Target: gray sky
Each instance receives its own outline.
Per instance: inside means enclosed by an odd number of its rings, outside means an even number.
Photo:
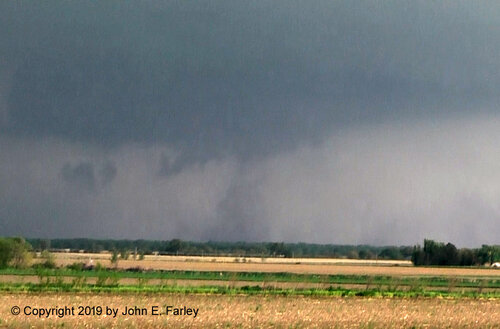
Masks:
[[[414,1],[209,1],[148,2],[88,1],[0,2],[0,235],[23,235],[33,237],[74,237],[273,241],[336,243],[413,244],[430,237],[468,247],[500,242],[500,27],[500,6],[497,2],[473,1],[418,2]]]

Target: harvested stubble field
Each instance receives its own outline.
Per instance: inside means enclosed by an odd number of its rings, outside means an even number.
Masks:
[[[305,264],[340,264],[363,265],[411,265],[412,263],[407,260],[388,260],[384,259],[378,260],[365,260],[357,259],[335,258],[295,258],[273,257],[257,257],[203,256],[169,255],[145,255],[143,262],[169,262],[174,261],[224,263],[242,262],[255,263],[288,264],[294,264],[298,262]],[[82,260],[86,260],[90,258],[101,261],[110,259],[111,254],[107,252],[99,253],[82,253],[60,252],[54,253],[57,260],[73,259]]]
[[[88,294],[18,294],[1,293],[0,313],[1,317],[0,328],[54,328],[69,327],[77,329],[82,328],[262,328],[500,328],[500,300],[464,299],[436,299],[332,298],[318,298],[294,296],[234,296],[206,295]],[[113,307],[119,309],[118,317],[93,315],[81,316],[51,317],[44,319],[22,314],[15,316],[10,314],[12,305],[18,305],[22,309],[26,306],[34,307],[91,306]],[[192,316],[152,315],[120,315],[125,306],[136,306],[150,310],[153,305],[158,305],[163,312],[166,306],[199,308],[196,319]]]
[[[499,270],[484,268],[456,268],[414,267],[407,264],[356,264],[300,261],[291,262],[280,259],[252,261],[237,259],[188,258],[181,256],[155,256],[140,260],[119,260],[117,269],[132,268],[150,270],[166,270],[170,272],[141,271],[81,272],[86,283],[71,290],[72,273],[59,268],[60,274],[51,278],[53,288],[64,288],[64,284],[69,290],[51,290],[51,285],[44,287],[40,278],[32,273],[3,274],[0,278],[7,287],[11,284],[40,284],[43,290],[4,290],[0,295],[3,302],[0,306],[0,328],[58,328],[62,327],[85,328],[310,328],[500,328],[500,301],[497,297]],[[148,309],[148,315],[119,315],[115,317],[100,315],[74,315],[58,318],[54,316],[44,319],[22,313],[16,316],[9,314],[13,305],[34,307],[97,306],[114,308],[122,312],[126,306]],[[56,254],[56,262],[60,267],[77,262],[86,263],[91,257],[94,264],[100,263],[105,267],[112,267],[109,254],[63,254]],[[188,287],[205,285],[234,287],[257,286],[297,289],[297,293],[282,294],[264,290],[253,294],[237,288],[227,294],[216,289],[207,295],[205,290]],[[164,312],[167,305],[200,309],[197,316],[151,315],[151,307],[156,305]],[[432,294],[417,293],[410,298],[404,293],[392,298],[374,298],[366,296],[393,296],[382,291],[403,291],[414,289],[420,291],[444,290],[449,292],[433,296],[456,296],[452,298],[423,298]],[[361,292],[363,297],[327,297],[329,280],[335,280],[335,287]],[[98,275],[116,275],[116,286],[99,288]],[[300,293],[300,288],[312,288],[325,289],[315,294]],[[156,291],[163,286],[186,287],[184,294],[175,289]],[[479,293],[471,295],[482,298],[465,298],[470,295],[459,292],[468,290]],[[264,276],[262,281],[248,281],[244,278],[259,277],[259,272]],[[383,292],[378,294],[369,294],[369,288]],[[95,284],[99,290],[84,290]],[[463,286],[462,279],[473,286]],[[341,296],[360,296],[360,294],[347,294]],[[207,279],[215,274],[217,279]],[[410,282],[404,287],[403,280]],[[166,278],[178,275],[176,279]],[[266,275],[277,280],[267,279]],[[483,294],[490,291],[494,294]]]
[[[201,271],[242,272],[283,272],[305,274],[319,274],[368,275],[409,276],[453,276],[457,277],[468,276],[481,276],[496,277],[500,276],[500,270],[488,268],[454,268],[432,267],[412,267],[405,261],[387,261],[375,264],[371,261],[359,261],[352,263],[347,260],[333,260],[329,263],[312,259],[291,259],[275,258],[257,259],[251,262],[236,262],[236,258],[222,257],[215,258],[211,257],[198,257],[194,259],[184,256],[150,256],[143,260],[119,260],[117,265],[120,269],[139,267],[143,269],[160,270]],[[57,265],[64,266],[77,262],[88,262],[90,258],[95,263],[99,262],[106,267],[112,267],[109,254],[97,254],[59,253],[55,257]]]

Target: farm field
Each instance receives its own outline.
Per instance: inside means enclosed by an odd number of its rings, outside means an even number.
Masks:
[[[403,260],[386,260],[388,259],[375,260],[371,259],[367,260],[356,259],[336,258],[295,258],[273,257],[257,257],[201,256],[167,255],[145,255],[143,261],[148,262],[170,262],[174,261],[189,262],[231,263],[236,262],[260,263],[283,264],[294,264],[298,263],[305,264],[330,264],[373,265],[412,265],[411,261]],[[89,253],[55,252],[56,258],[61,261],[70,260],[85,260],[92,259],[101,261],[110,259],[110,253]]]
[[[263,296],[186,295],[182,294],[159,295],[135,294],[37,294],[1,293],[2,304],[0,306],[1,319],[0,328],[120,328],[305,328],[500,328],[500,300],[468,299],[446,299],[342,298]],[[100,315],[68,315],[61,318],[54,316],[42,319],[32,315],[11,315],[10,310],[13,305],[25,308],[74,306],[78,311],[78,306],[97,306],[115,308],[119,310],[116,317]],[[151,315],[152,306],[159,306],[163,313],[168,305],[181,308],[185,306],[197,310],[197,316]],[[144,308],[149,313],[141,315],[121,315],[126,306]]]
[[[192,287],[219,287],[227,289],[238,289],[252,287],[258,288],[264,293],[278,290],[293,291],[298,294],[303,290],[317,290],[319,294],[326,291],[361,291],[402,292],[415,292],[419,293],[442,292],[449,295],[470,293],[487,294],[491,297],[499,295],[500,289],[500,282],[496,280],[486,280],[477,282],[473,280],[446,280],[438,281],[417,279],[407,280],[390,280],[382,278],[372,278],[364,279],[348,277],[344,277],[337,280],[318,280],[318,282],[301,281],[297,279],[288,281],[284,278],[279,280],[265,280],[261,281],[236,279],[228,280],[190,279],[147,279],[147,276],[139,277],[117,277],[115,281],[110,273],[107,283],[100,283],[100,273],[93,276],[86,276],[84,281],[77,287],[74,283],[77,276],[56,276],[49,276],[43,277],[31,275],[0,275],[0,289],[8,290],[11,285],[25,286],[27,290],[32,289],[41,283],[48,282],[41,289],[55,288],[59,285],[62,290],[77,290],[85,286],[109,286],[110,288],[129,287],[139,291],[144,290],[144,287],[182,287],[188,289]]]
[[[146,256],[145,260],[118,260],[117,268],[123,269],[137,267],[147,270],[209,271],[236,272],[281,272],[305,274],[329,274],[362,275],[429,276],[500,276],[500,270],[488,268],[445,267],[413,267],[409,261],[385,261],[378,263],[356,260],[355,262],[344,259],[316,259],[298,258],[289,259],[283,258],[247,259],[244,263],[240,257],[237,262],[234,257],[198,257],[176,256]],[[112,267],[109,254],[54,253],[57,266],[65,266],[77,262],[87,262],[91,259],[94,264],[98,262],[107,267]]]
[[[307,288],[328,289],[377,289],[387,291],[435,290],[440,291],[444,290],[448,292],[475,291],[479,293],[487,292],[500,293],[500,276],[437,276],[353,275],[337,274],[333,275],[317,274],[303,274],[280,272],[230,272],[208,271],[178,271],[152,270],[144,271],[134,268],[127,270],[113,268],[88,270],[69,268],[45,269],[28,268],[26,269],[8,269],[0,270],[0,283],[31,284],[65,284],[72,287],[84,285],[102,285],[119,286],[124,285],[131,286],[135,285],[166,286],[190,286],[201,287],[205,286],[234,287],[254,286],[266,289],[303,289]]]
[[[288,259],[244,260],[226,257],[212,258],[173,256],[152,256],[142,260],[119,260],[117,264],[111,264],[109,254],[79,254],[59,253],[54,256],[57,269],[4,269],[0,271],[0,329],[23,328],[181,328],[500,328],[500,271],[492,268],[415,267],[402,263],[386,263],[382,264],[329,262],[304,259],[292,262]],[[57,312],[47,317],[38,317],[29,312],[40,307],[47,309],[67,307],[76,312],[59,318]],[[168,305],[183,310],[191,309],[190,315],[152,315],[153,307],[157,306],[160,313],[166,313]],[[90,270],[67,268],[71,264],[87,264],[91,261],[96,268]],[[107,313],[108,309],[123,312],[126,308],[134,310],[134,314]],[[18,315],[11,314],[12,306],[19,306],[22,313]],[[78,314],[80,305],[84,313]]]

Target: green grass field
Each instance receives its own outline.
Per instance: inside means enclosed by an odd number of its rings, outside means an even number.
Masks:
[[[0,283],[0,291],[5,292],[23,292],[38,293],[51,292],[58,293],[62,292],[75,293],[173,293],[200,294],[243,295],[272,295],[295,296],[325,296],[348,297],[389,297],[412,298],[416,297],[443,298],[479,298],[496,299],[500,298],[500,292],[459,291],[439,290],[428,291],[424,287],[420,287],[414,290],[383,290],[379,288],[355,289],[346,289],[332,286],[326,289],[314,288],[300,289],[264,288],[257,286],[229,287],[211,286],[192,286],[150,285],[146,286],[142,285],[130,285],[108,284],[101,285],[91,284],[81,284],[77,285],[64,283],[50,283],[44,284],[22,283]]]
[[[500,278],[496,277],[412,277],[353,275],[317,275],[284,273],[232,272],[166,271],[152,271],[140,272],[106,269],[87,271],[63,268],[55,269],[31,269],[5,269],[0,271],[0,276],[23,279],[23,277],[38,278],[29,282],[4,282],[0,284],[0,291],[16,291],[39,292],[49,291],[60,292],[164,292],[187,293],[244,294],[311,295],[403,297],[469,297],[500,298]],[[304,283],[322,285],[315,287],[300,287],[288,288],[280,287],[280,283]],[[197,286],[177,284],[176,280],[186,280],[199,283]],[[220,282],[220,284],[205,284],[204,281],[213,282]]]

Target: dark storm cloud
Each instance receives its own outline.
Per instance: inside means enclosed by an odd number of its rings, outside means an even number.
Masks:
[[[117,174],[117,169],[116,165],[112,162],[106,162],[100,170],[101,181],[103,185],[110,184],[115,178]]]
[[[112,162],[107,162],[103,164],[101,168],[97,171],[93,163],[83,161],[73,165],[70,163],[66,163],[61,170],[61,176],[64,182],[76,189],[79,189],[89,191],[94,191],[97,186],[105,186],[113,181],[117,174],[117,166]]]
[[[463,110],[466,105],[495,98],[499,79],[497,71],[500,35],[489,27],[499,20],[492,13],[467,2],[417,4],[400,2],[377,2],[358,4],[350,2],[286,2],[262,1],[254,4],[243,1],[184,2],[145,3],[3,3],[2,31],[3,57],[11,68],[12,82],[8,97],[9,117],[8,131],[14,134],[43,135],[105,143],[121,143],[129,141],[168,142],[190,149],[198,158],[236,152],[241,156],[280,149],[294,144],[305,138],[321,138],[333,127],[360,122],[423,115],[430,112],[446,113]]]
[[[163,176],[176,175],[180,173],[185,167],[187,165],[198,162],[200,164],[206,163],[206,161],[202,161],[196,157],[196,154],[187,150],[185,150],[179,154],[175,155],[169,154],[162,154],[159,163],[159,168],[158,175]]]
[[[0,2],[0,218],[6,218],[5,234],[86,235],[95,236],[206,239],[269,239],[356,242],[417,242],[431,232],[436,217],[442,221],[437,238],[455,238],[466,245],[491,241],[498,235],[491,219],[498,217],[494,164],[499,146],[496,138],[497,122],[500,90],[500,6],[497,2],[307,1],[230,1],[102,2],[7,2]],[[477,217],[484,228],[469,228]]]
[[[87,162],[82,162],[73,166],[70,164],[65,164],[61,171],[61,175],[63,180],[67,183],[72,185],[76,185],[77,188],[87,190],[94,190],[96,184],[95,179],[94,168],[92,164]]]

